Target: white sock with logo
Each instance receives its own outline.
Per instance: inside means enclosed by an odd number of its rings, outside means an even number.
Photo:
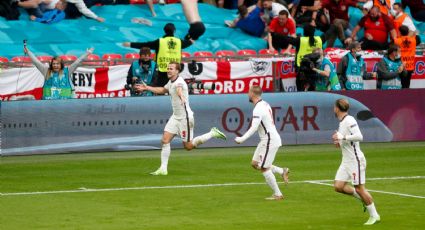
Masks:
[[[276,181],[276,179],[274,175],[271,170],[266,170],[268,171],[263,172],[263,176],[264,176],[267,183],[271,188],[276,196],[281,196],[282,194],[280,190]]]
[[[371,217],[377,217],[379,216],[375,207],[374,203],[369,204],[371,205],[366,206],[367,209]]]
[[[171,148],[169,142],[168,144],[164,144],[162,145],[161,156],[161,164],[160,168],[164,170],[167,170],[169,157],[171,152]]]
[[[196,148],[199,144],[200,145],[206,142],[212,138],[212,136],[211,132],[207,132],[209,133],[206,133],[200,136],[195,137],[192,141],[192,143]]]

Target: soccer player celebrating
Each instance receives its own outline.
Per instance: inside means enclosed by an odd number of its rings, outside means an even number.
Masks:
[[[164,94],[168,93],[171,97],[173,113],[166,125],[164,131],[162,138],[161,165],[159,169],[151,173],[153,175],[168,175],[167,165],[168,167],[168,161],[171,151],[170,144],[173,138],[178,135],[182,138],[184,147],[187,150],[191,150],[204,143],[213,137],[221,139],[226,139],[226,135],[214,127],[207,133],[197,137],[193,138],[194,120],[194,116],[189,104],[189,100],[188,87],[185,81],[179,76],[180,68],[180,64],[176,62],[170,62],[168,66],[168,73],[167,71],[169,82],[163,87],[153,87],[141,84],[136,86],[136,90],[141,91],[147,90],[157,94]]]
[[[348,115],[349,103],[346,99],[339,99],[335,101],[334,112],[340,122],[338,131],[335,132],[332,137],[334,144],[342,150],[342,162],[336,174],[334,185],[335,191],[341,193],[353,196],[358,199],[361,200],[366,207],[370,215],[369,219],[364,225],[372,225],[380,221],[380,217],[376,210],[372,197],[364,186],[365,182],[366,160],[364,155],[360,148],[359,141],[363,141],[363,137],[358,125],[354,117]],[[347,184],[350,180],[354,186],[354,188]]]
[[[242,137],[236,137],[235,139],[236,143],[241,144],[256,132],[257,130],[260,137],[260,142],[257,147],[252,160],[251,164],[254,169],[261,170],[266,181],[273,191],[274,193],[271,197],[265,198],[268,200],[280,200],[284,198],[279,188],[273,173],[278,173],[287,184],[288,178],[289,168],[282,168],[272,165],[277,151],[282,144],[280,136],[276,129],[271,108],[269,104],[261,99],[262,90],[260,86],[252,86],[248,92],[249,101],[254,104],[253,114],[251,127],[249,129]]]

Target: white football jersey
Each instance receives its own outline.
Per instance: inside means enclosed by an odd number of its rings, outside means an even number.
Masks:
[[[360,145],[359,141],[340,140],[339,142],[342,152],[342,162],[356,162],[360,161],[360,159],[364,158],[364,155],[360,148]],[[362,140],[362,135],[356,120],[355,119],[355,118],[349,115],[346,115],[340,122],[338,132],[342,134],[344,136],[354,136],[361,137]]]
[[[280,146],[282,142],[279,134],[274,123],[273,113],[271,108],[269,104],[263,100],[259,100],[256,104],[253,111],[252,123],[252,127],[256,127],[258,131],[259,136],[261,140],[270,140],[274,145],[278,145]]]
[[[183,119],[187,117],[193,117],[193,113],[189,105],[189,98],[188,87],[186,83],[182,77],[176,77],[178,78],[173,81],[168,81],[168,83],[163,87],[168,90],[170,97],[171,95],[171,100],[173,111],[173,116],[177,119]],[[177,88],[181,86],[183,95],[186,100],[186,104],[182,104],[182,102],[180,98],[177,94]]]

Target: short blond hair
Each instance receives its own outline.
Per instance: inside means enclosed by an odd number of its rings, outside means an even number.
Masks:
[[[256,96],[260,97],[262,94],[262,89],[261,87],[257,85],[253,85],[252,87],[251,85],[250,91]]]
[[[346,112],[348,111],[350,106],[348,100],[343,98],[336,100],[335,105],[341,112]]]

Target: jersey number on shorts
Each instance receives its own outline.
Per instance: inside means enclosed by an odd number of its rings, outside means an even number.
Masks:
[[[354,182],[356,179],[356,173],[352,173],[353,178]]]

